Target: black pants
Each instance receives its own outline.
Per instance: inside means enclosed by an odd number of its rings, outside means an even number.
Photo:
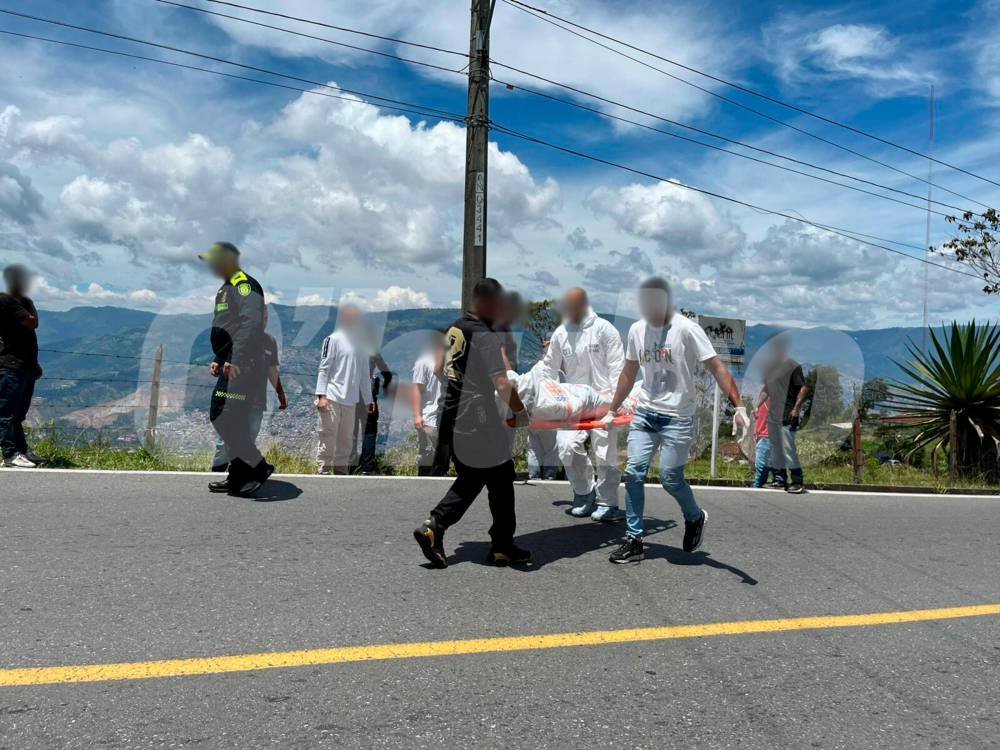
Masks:
[[[446,529],[459,521],[485,487],[487,489],[489,505],[493,518],[493,523],[489,532],[494,549],[506,549],[512,545],[516,524],[513,483],[515,478],[515,468],[512,460],[491,468],[476,468],[467,466],[455,459],[457,478],[438,505],[432,510],[431,515],[441,529]]]
[[[242,484],[258,476],[263,469],[263,457],[255,443],[255,437],[251,424],[252,407],[258,395],[259,385],[252,376],[244,372],[241,377],[232,383],[222,376],[218,379],[211,402],[210,417],[213,427],[224,443],[229,457],[229,480],[232,485]]]
[[[26,454],[28,450],[23,424],[26,419],[33,395],[36,378],[35,368],[0,368],[0,448],[5,459],[11,458],[18,453]]]

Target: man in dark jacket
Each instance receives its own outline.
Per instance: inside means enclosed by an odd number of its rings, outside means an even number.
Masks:
[[[11,265],[3,271],[6,293],[0,293],[0,444],[3,466],[11,468],[34,468],[40,463],[29,451],[23,426],[32,400],[36,380],[43,374],[38,359],[37,329],[39,325],[38,313],[32,301],[27,295],[31,279],[30,273],[22,265]]]
[[[223,441],[230,461],[226,480],[210,483],[209,491],[245,496],[256,492],[273,471],[256,446],[252,422],[253,408],[265,397],[268,373],[265,352],[265,303],[263,289],[257,281],[241,270],[239,261],[240,253],[236,246],[225,241],[213,244],[209,251],[199,256],[223,282],[216,295],[211,335],[211,343],[214,356],[210,372],[218,378],[211,401],[210,416],[214,428]]]

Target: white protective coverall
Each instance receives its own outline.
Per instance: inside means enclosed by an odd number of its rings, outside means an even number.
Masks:
[[[599,391],[613,393],[624,365],[624,352],[620,335],[613,325],[589,309],[580,325],[565,320],[555,331],[544,359],[546,377],[558,380],[561,371],[564,382],[589,385]],[[620,472],[617,452],[618,430],[560,430],[557,435],[557,446],[560,458],[577,501],[596,491],[597,504],[617,508]],[[596,473],[586,447],[588,435],[597,462]]]

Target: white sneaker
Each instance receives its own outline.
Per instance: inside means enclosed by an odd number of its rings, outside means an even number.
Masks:
[[[8,459],[4,459],[3,465],[8,468],[21,468],[30,469],[37,468],[37,465],[31,461],[23,454],[17,454],[13,457]]]
[[[598,505],[596,509],[590,516],[593,521],[598,522],[605,522],[607,523],[621,521],[625,516],[624,512],[616,506]]]
[[[565,511],[571,515],[578,518],[583,518],[589,516],[594,512],[595,506],[595,494],[592,492],[585,495],[580,495],[574,494],[574,498],[571,507]]]

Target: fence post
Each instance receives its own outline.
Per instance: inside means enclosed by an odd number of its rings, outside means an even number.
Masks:
[[[958,454],[959,450],[958,429],[958,418],[957,411],[952,410],[950,415],[949,430],[949,485],[953,487],[957,479],[958,471]]]
[[[147,451],[151,451],[155,448],[159,401],[159,396],[163,351],[162,343],[157,349],[154,362],[152,381],[150,387],[150,396],[146,431],[144,438],[144,446]]]
[[[860,414],[854,418],[852,429],[852,450],[853,480],[855,484],[861,484],[863,480],[864,454],[862,444],[862,420]]]

